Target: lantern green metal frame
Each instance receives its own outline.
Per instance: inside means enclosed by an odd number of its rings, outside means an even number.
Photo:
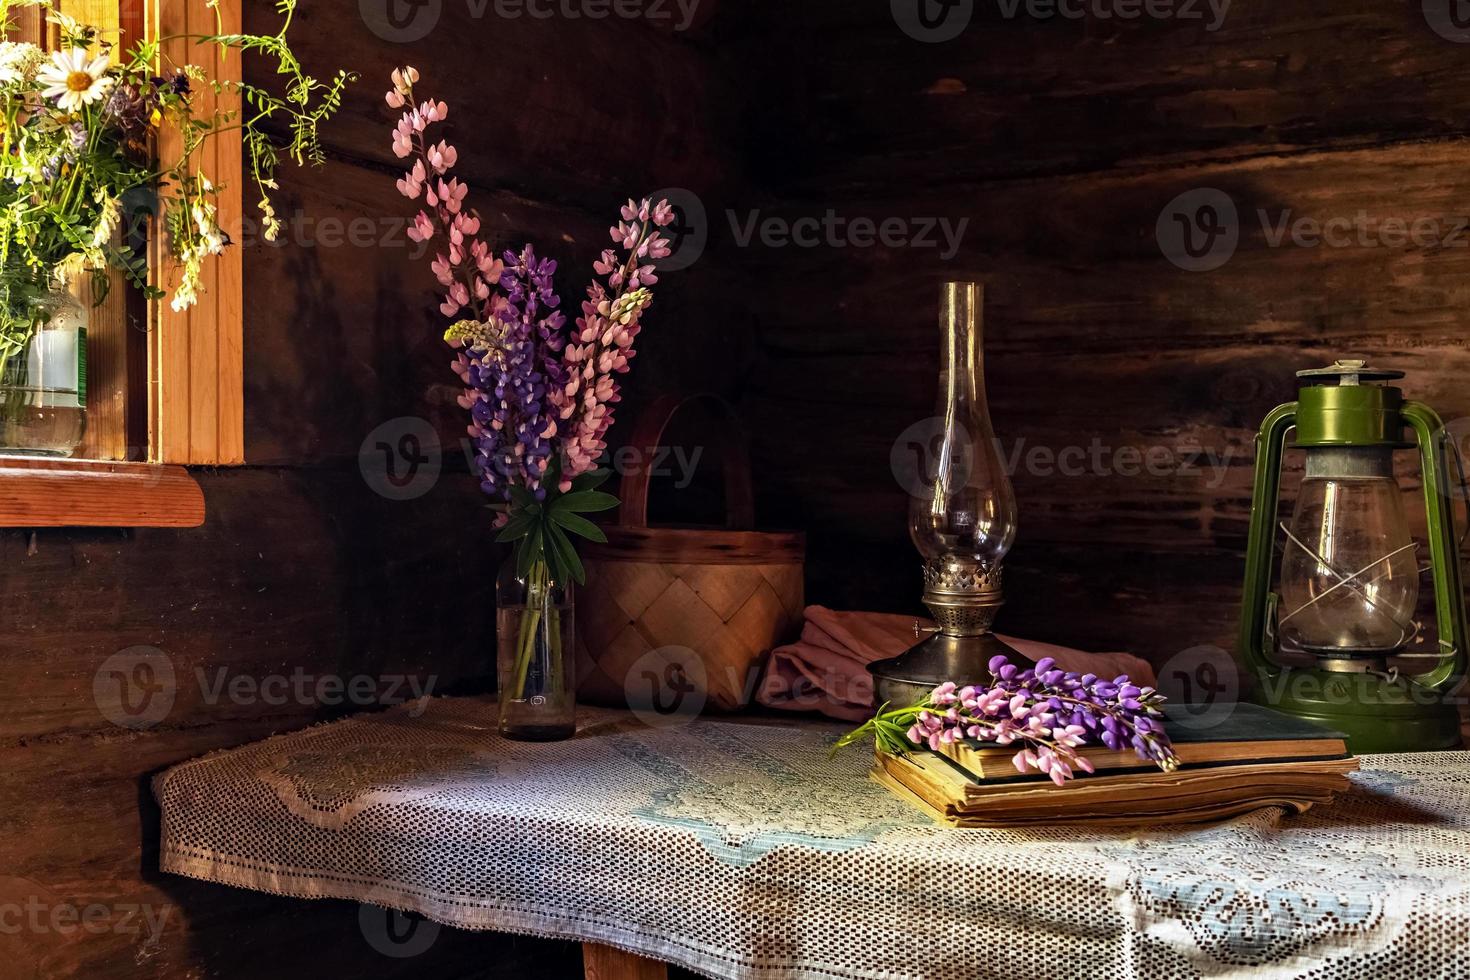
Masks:
[[[1255,701],[1313,721],[1346,734],[1353,753],[1459,748],[1461,741],[1458,710],[1446,697],[1458,686],[1466,668],[1467,632],[1459,550],[1449,492],[1451,486],[1444,426],[1437,413],[1422,403],[1404,400],[1398,387],[1376,385],[1304,386],[1297,401],[1280,406],[1267,415],[1255,440],[1256,458],[1239,645],[1243,659],[1256,684]],[[1270,589],[1285,437],[1293,426],[1297,432],[1296,447],[1333,446],[1376,446],[1413,447],[1402,439],[1406,426],[1414,432],[1421,465],[1440,652],[1433,669],[1417,674],[1339,671],[1277,664],[1267,653],[1275,650],[1275,627],[1279,597]]]

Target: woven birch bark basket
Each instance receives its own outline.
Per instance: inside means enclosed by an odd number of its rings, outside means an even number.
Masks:
[[[723,459],[726,523],[725,527],[649,526],[648,514],[651,467],[642,465],[622,478],[618,525],[605,527],[608,543],[587,545],[582,555],[587,574],[576,598],[578,697],[585,702],[667,714],[702,710],[734,711],[749,703],[770,649],[792,638],[799,629],[804,602],[804,534],[755,531],[748,445],[729,405],[714,395],[665,395],[654,402],[638,419],[631,443],[646,461],[656,459],[666,429],[678,411],[696,401],[717,409],[721,425],[708,441]]]

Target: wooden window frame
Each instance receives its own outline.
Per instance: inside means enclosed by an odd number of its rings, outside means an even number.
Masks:
[[[90,282],[78,282],[72,290],[89,309],[87,436],[76,458],[60,460],[0,456],[0,527],[89,526],[192,527],[204,522],[203,494],[185,465],[232,466],[243,465],[243,254],[238,244],[206,262],[197,306],[175,312],[167,301],[149,302],[118,273],[109,273],[113,288],[103,304],[93,306]],[[57,0],[57,6],[78,19],[121,34],[123,44],[138,36],[168,37],[216,32],[214,14],[199,0]],[[243,140],[237,130],[211,137],[200,149],[202,170],[219,189],[219,222],[227,229],[237,230],[243,222]],[[164,57],[176,64],[198,64],[212,79],[241,80],[240,54],[179,39],[165,43]],[[171,291],[179,276],[159,227],[150,232],[150,268],[154,284]],[[42,10],[24,10],[18,36],[53,48],[56,32],[44,23]],[[243,0],[219,0],[218,11],[223,32],[242,31]],[[210,113],[235,96],[199,86],[193,95],[197,113]],[[166,159],[180,152],[178,133],[163,130],[158,150]]]

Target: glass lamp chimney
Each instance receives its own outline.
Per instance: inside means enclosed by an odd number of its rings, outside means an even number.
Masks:
[[[1413,619],[1419,596],[1418,564],[1401,491],[1393,473],[1392,447],[1316,447],[1306,450],[1306,470],[1288,526],[1280,575],[1281,605],[1279,633],[1283,643],[1328,658],[1383,657],[1401,648],[1416,634]]]
[[[912,541],[927,563],[947,562],[979,569],[997,566],[1012,544],[1016,530],[1016,506],[1013,491],[999,454],[989,414],[984,379],[981,315],[984,288],[973,282],[945,282],[941,288],[941,365],[936,416],[942,420],[940,443],[935,452],[931,494],[910,497],[909,530]]]
[[[1016,534],[1016,502],[992,429],[985,390],[981,334],[983,288],[975,282],[944,282],[940,292],[941,361],[937,415],[942,427],[932,448],[927,492],[911,497],[907,523],[912,541],[923,559],[924,602],[937,622],[938,631],[898,657],[870,664],[878,703],[913,704],[941,682],[978,683],[988,680],[990,658],[1001,654],[1021,666],[1029,661],[989,632],[1002,601],[1001,564]]]

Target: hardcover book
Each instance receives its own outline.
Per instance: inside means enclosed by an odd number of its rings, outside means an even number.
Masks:
[[[1017,748],[974,742],[947,746],[944,754],[919,749],[904,757],[878,751],[872,773],[874,780],[944,823],[959,827],[1014,826],[1066,822],[1098,824],[1169,824],[1222,819],[1267,806],[1283,806],[1300,813],[1348,788],[1357,763],[1338,734],[1257,705],[1242,705],[1211,728],[1184,722],[1189,706],[1173,707],[1165,721],[1182,766],[1166,773],[1132,753],[1089,747],[1082,750],[1099,772],[1082,774],[1060,787],[1040,773],[1019,774],[1010,761]]]

